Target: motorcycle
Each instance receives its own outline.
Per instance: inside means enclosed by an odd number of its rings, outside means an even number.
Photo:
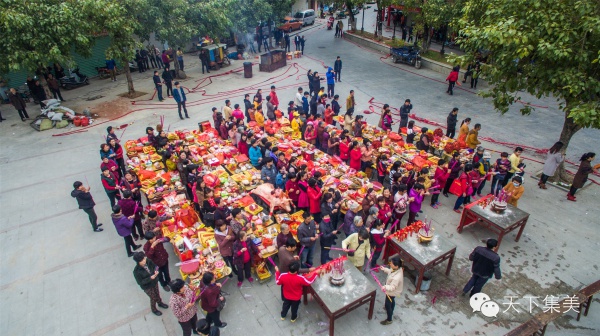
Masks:
[[[79,68],[74,69],[69,69],[69,75],[64,77],[60,78],[60,84],[63,89],[68,90],[76,88],[85,85],[89,85],[89,77],[79,72]]]
[[[333,16],[330,16],[327,22],[327,30],[332,30],[333,24],[334,24],[334,20],[335,20]]]
[[[415,66],[415,68],[420,69],[421,67],[421,59],[420,50],[416,47],[411,46],[407,47],[395,48],[390,48],[390,53],[392,56],[392,60],[394,64],[399,62],[409,64]]]

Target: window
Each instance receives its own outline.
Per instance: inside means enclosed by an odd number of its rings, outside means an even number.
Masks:
[[[303,12],[299,12],[295,14],[294,18],[301,19],[303,18]]]

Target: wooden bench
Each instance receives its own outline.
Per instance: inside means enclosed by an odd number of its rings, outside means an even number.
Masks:
[[[571,303],[567,303],[567,299],[563,299],[557,308],[549,309],[549,311],[539,313],[529,320],[506,334],[506,336],[544,336],[548,324],[561,316],[573,308]],[[584,288],[574,295],[579,303],[579,308],[577,316],[577,321],[579,321],[582,313],[587,316],[593,299],[593,295],[600,292],[600,279],[594,283]],[[572,295],[569,300],[573,299]]]

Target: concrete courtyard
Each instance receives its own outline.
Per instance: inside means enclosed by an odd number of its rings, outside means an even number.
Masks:
[[[22,123],[11,105],[0,106],[6,121],[1,124],[0,181],[0,243],[2,247],[0,262],[0,327],[3,335],[181,335],[181,329],[172,313],[163,309],[162,317],[153,316],[148,306],[148,298],[136,284],[132,274],[134,263],[123,250],[123,240],[117,235],[111,222],[109,204],[99,179],[99,144],[103,142],[106,126],[128,124],[123,140],[136,139],[144,134],[145,126],[159,124],[159,115],[166,115],[165,124],[174,129],[195,129],[198,122],[211,119],[211,106],[222,107],[226,98],[242,105],[244,93],[254,95],[258,87],[266,91],[273,84],[281,88],[278,92],[282,106],[293,98],[298,86],[308,87],[305,75],[308,69],[325,72],[324,65],[332,66],[336,56],[343,58],[342,82],[334,87],[343,103],[351,88],[356,91],[357,113],[369,108],[369,99],[399,107],[406,98],[411,98],[417,116],[444,124],[451,107],[459,107],[459,119],[469,117],[483,126],[480,135],[500,141],[548,149],[558,138],[564,116],[553,98],[536,99],[523,94],[523,100],[541,107],[528,116],[521,116],[515,107],[502,117],[490,104],[470,90],[457,89],[454,96],[445,95],[445,74],[399,65],[341,39],[335,39],[320,21],[299,33],[307,37],[305,56],[272,73],[259,72],[255,64],[253,78],[245,79],[242,72],[226,73],[242,66],[241,60],[213,74],[209,82],[201,73],[197,56],[185,55],[187,78],[182,85],[193,90],[187,96],[190,119],[179,120],[173,99],[149,101],[153,87],[150,72],[133,74],[136,89],[150,93],[137,99],[135,105],[125,102],[133,113],[106,124],[101,117],[86,133],[52,137],[70,129],[36,132],[26,123]],[[520,242],[514,242],[515,232],[506,236],[499,251],[503,278],[489,281],[483,291],[501,306],[497,317],[488,318],[472,310],[468,299],[458,294],[470,276],[469,253],[493,233],[481,227],[468,227],[461,235],[455,231],[461,216],[451,211],[455,197],[440,197],[443,206],[435,210],[424,203],[422,218],[432,219],[436,233],[450,239],[458,248],[450,276],[445,276],[445,263],[436,267],[430,290],[414,295],[414,278],[405,271],[404,293],[397,301],[393,325],[381,326],[378,322],[384,319],[384,295],[378,291],[373,321],[367,319],[366,305],[335,321],[336,335],[503,335],[543,309],[545,297],[572,295],[579,289],[598,280],[600,262],[594,251],[600,248],[600,186],[593,184],[581,190],[576,203],[568,202],[563,191],[552,187],[541,191],[530,176],[541,170],[543,158],[526,151],[527,162],[526,191],[518,206],[531,215]],[[229,324],[221,331],[223,335],[304,335],[327,334],[327,317],[313,300],[301,307],[299,320],[294,324],[279,320],[280,290],[274,281],[237,287],[233,280],[223,287],[230,295],[221,319]],[[81,111],[90,104],[123,104],[123,99],[116,96],[126,91],[126,82],[122,74],[117,81],[93,80],[90,86],[64,92],[65,106]],[[589,316],[577,322],[572,311],[548,326],[547,335],[600,335],[600,301],[595,299]],[[94,234],[85,215],[70,196],[74,180],[89,181],[104,232]],[[599,151],[600,130],[585,129],[575,134],[566,156],[574,162],[586,151]],[[512,152],[513,148],[484,141],[484,146],[490,150]],[[507,309],[508,296],[515,296],[519,312]],[[176,258],[170,259],[172,279],[177,277]],[[365,119],[375,125],[379,116],[371,113]],[[538,297],[531,311],[527,297]],[[171,294],[161,290],[161,296],[166,303]],[[105,96],[90,103],[85,99],[98,95]],[[33,102],[29,107],[30,117],[36,114]]]

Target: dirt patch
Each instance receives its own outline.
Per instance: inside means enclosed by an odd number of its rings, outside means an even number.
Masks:
[[[139,91],[135,91],[131,96],[129,93],[124,93],[117,95],[124,98],[133,99],[140,97],[147,94],[147,93]]]
[[[120,97],[112,101],[103,102],[94,106],[90,107],[91,112],[98,115],[97,119],[98,118],[112,119],[120,117],[124,115],[130,111],[132,105],[130,100],[125,98]]]

